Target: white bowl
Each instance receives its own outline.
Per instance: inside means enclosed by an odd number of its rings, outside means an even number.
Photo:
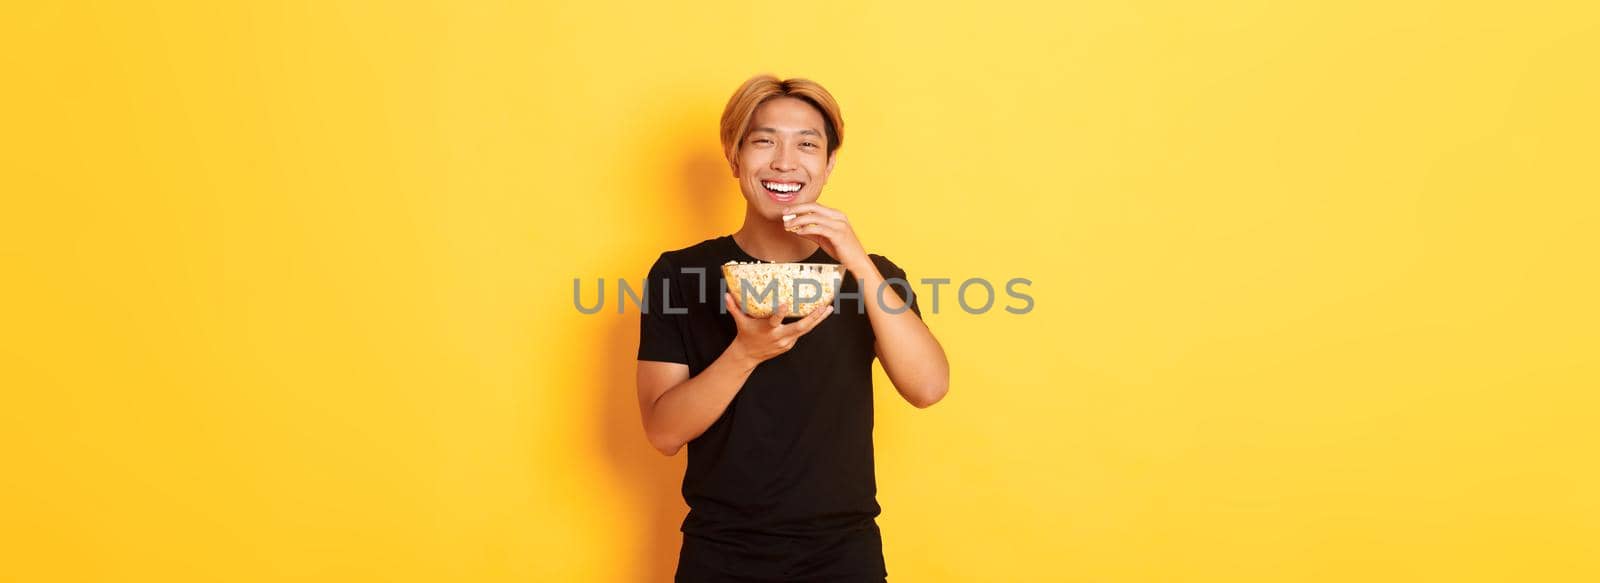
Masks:
[[[815,263],[779,263],[730,261],[721,267],[729,291],[733,293],[745,314],[756,317],[771,317],[779,305],[790,304],[790,316],[797,317],[807,315],[820,308],[831,304],[840,286],[845,270],[840,264]],[[775,289],[767,288],[776,281]]]

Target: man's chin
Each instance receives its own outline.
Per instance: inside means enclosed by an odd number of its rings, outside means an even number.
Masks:
[[[784,215],[783,210],[785,207],[797,205],[807,202],[800,199],[787,203],[780,203],[774,200],[768,199],[764,199],[755,204],[758,215],[767,220],[781,222]]]

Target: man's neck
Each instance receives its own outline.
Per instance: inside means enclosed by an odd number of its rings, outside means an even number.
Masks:
[[[810,257],[820,247],[817,243],[784,230],[782,222],[764,218],[753,209],[748,209],[742,229],[732,235],[735,241],[747,254],[763,261],[780,262],[798,262]]]

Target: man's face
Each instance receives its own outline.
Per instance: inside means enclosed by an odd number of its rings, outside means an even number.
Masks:
[[[747,202],[764,217],[774,220],[781,218],[781,208],[795,204],[816,201],[833,167],[834,157],[828,157],[823,115],[807,102],[791,97],[780,97],[769,100],[758,107],[753,117],[750,130],[741,142],[733,169]]]

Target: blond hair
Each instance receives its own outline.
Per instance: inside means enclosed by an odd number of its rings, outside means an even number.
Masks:
[[[752,77],[743,83],[730,99],[721,117],[720,134],[726,157],[731,163],[736,161],[740,144],[750,128],[751,122],[759,106],[769,100],[778,97],[793,97],[809,103],[822,114],[828,155],[832,156],[842,143],[842,117],[837,103],[828,91],[816,82],[802,78],[780,79],[773,75],[765,74]]]

